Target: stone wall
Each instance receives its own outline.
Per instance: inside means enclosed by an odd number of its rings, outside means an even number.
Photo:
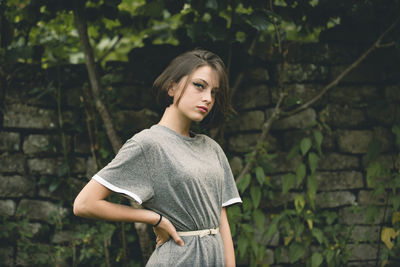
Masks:
[[[20,66],[18,74],[2,89],[4,93],[1,109],[0,154],[0,215],[15,218],[28,218],[30,231],[35,235],[48,225],[49,216],[71,216],[72,207],[66,204],[60,205],[59,199],[73,199],[79,190],[95,172],[86,127],[85,105],[82,99],[82,87],[87,86],[86,71],[83,66],[68,66],[43,71],[34,66]],[[360,243],[351,245],[354,249],[350,259],[354,265],[364,266],[373,265],[378,251],[378,244],[365,241],[379,239],[379,225],[384,214],[377,214],[377,221],[372,224],[365,224],[364,214],[355,214],[350,211],[355,205],[364,206],[372,203],[383,204],[386,199],[371,195],[371,188],[366,184],[365,155],[372,139],[380,140],[382,144],[382,160],[389,168],[400,169],[400,163],[395,150],[394,136],[391,131],[392,124],[400,123],[400,85],[397,72],[400,59],[389,49],[381,49],[373,54],[361,65],[316,103],[304,111],[275,123],[267,139],[270,152],[278,154],[271,163],[273,169],[267,174],[275,184],[281,184],[283,174],[294,171],[296,160],[287,161],[286,156],[290,149],[309,133],[308,129],[316,123],[329,125],[331,132],[324,135],[323,146],[323,156],[318,167],[319,189],[317,199],[320,206],[338,212],[340,223],[354,225],[353,240],[362,239]],[[234,97],[234,105],[238,113],[226,126],[223,145],[236,175],[243,165],[243,156],[255,145],[263,123],[268,117],[277,99],[276,87],[280,65],[261,46],[258,50],[259,59],[247,71],[243,82]],[[132,63],[115,62],[108,65],[101,78],[107,85],[105,94],[119,133],[124,141],[133,134],[157,122],[160,117],[149,88],[155,76],[165,64],[148,61],[139,55],[145,51],[131,53]],[[298,44],[290,47],[282,78],[286,89],[292,101],[305,101],[317,93],[363,52],[363,48],[357,46],[333,44]],[[0,262],[5,266],[30,265],[20,257],[17,244],[2,242],[0,249]],[[45,239],[47,245],[62,244],[69,240],[70,232],[51,229]],[[268,264],[275,265],[274,248],[283,238],[276,235],[267,247]],[[276,203],[266,202],[262,204],[266,211],[281,207],[285,201],[292,201],[292,192]],[[35,94],[35,87],[48,90],[49,94],[42,96]],[[176,53],[179,49],[168,48],[164,54]],[[60,138],[60,124],[62,120],[64,139]],[[64,154],[73,155],[75,160],[69,161]],[[64,190],[64,184],[73,185],[71,190]],[[70,177],[57,184],[61,176],[65,177]],[[282,257],[282,263],[288,263],[288,258]]]

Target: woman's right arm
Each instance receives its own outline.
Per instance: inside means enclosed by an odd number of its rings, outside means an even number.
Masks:
[[[150,210],[142,209],[136,209],[132,207],[113,203],[106,200],[106,199],[111,193],[111,191],[92,178],[87,185],[83,188],[74,201],[73,211],[75,215],[87,218],[101,219],[113,221],[136,222],[149,223],[147,224],[155,225],[160,218],[160,215]],[[183,240],[178,235],[175,228],[169,220],[163,217],[161,222],[157,227],[167,232],[175,241],[179,245],[183,245]]]

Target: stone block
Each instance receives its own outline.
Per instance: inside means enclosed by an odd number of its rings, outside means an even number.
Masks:
[[[287,95],[284,102],[287,104],[296,105],[302,104],[306,102],[316,96],[321,90],[323,86],[316,84],[308,84],[297,83],[285,85],[285,91]],[[277,103],[280,96],[280,93],[276,90],[271,90],[272,98],[272,103]],[[313,104],[318,106],[326,104],[326,98],[322,97],[318,102]]]
[[[379,230],[380,232],[380,227],[378,226],[365,226],[357,225],[356,227],[355,225],[351,235],[351,238],[353,242],[374,242],[380,239],[380,235]]]
[[[236,156],[229,160],[230,167],[235,178],[241,172],[244,166],[243,165],[243,160],[239,157]]]
[[[385,95],[387,100],[390,101],[400,101],[400,84],[395,85],[387,86],[385,89]]]
[[[49,191],[49,185],[43,185],[39,186],[39,190],[38,195],[43,198],[54,200],[72,200],[71,197],[73,197],[77,195],[86,184],[87,184],[88,180],[85,179],[67,178],[53,191]],[[65,178],[58,178],[56,177],[52,179],[65,179]]]
[[[376,158],[373,159],[374,162],[378,162],[384,168],[393,170],[400,169],[400,156],[395,154],[383,154],[381,155],[380,155]],[[371,162],[371,160],[367,160],[367,158],[365,154],[362,159],[362,167],[366,169]]]
[[[272,265],[274,262],[274,251],[270,249],[266,249],[264,258],[261,262],[261,265],[263,266],[267,265],[266,266]]]
[[[345,207],[340,209],[339,212],[339,223],[350,225],[355,225],[359,224],[364,225],[367,223],[371,225],[378,225],[382,223],[382,222],[386,222],[391,221],[391,216],[392,212],[390,208],[386,213],[386,217],[384,217],[384,210],[383,208],[378,211],[374,217],[372,222],[367,222],[366,213],[366,206],[354,206],[350,207]]]
[[[377,100],[377,101],[370,103],[370,104],[366,110],[366,113],[369,121],[376,124],[383,124],[389,127],[390,127],[394,124],[400,122],[400,108],[398,103],[390,103],[383,101],[381,101]]]
[[[304,64],[285,64],[284,70],[281,74],[281,78],[283,82],[288,83],[300,83],[307,82],[326,81],[329,76],[329,71],[327,67],[313,64],[312,63]],[[277,68],[281,68],[280,64],[278,64]]]
[[[260,134],[248,133],[250,134],[242,134],[231,136],[229,139],[229,149],[232,151],[242,153],[246,153],[252,151],[257,143],[258,139],[260,136]],[[277,141],[273,136],[269,135],[268,135],[264,143],[266,143],[266,147],[268,151],[272,151],[276,150],[277,145]]]
[[[291,203],[294,201],[295,197],[298,193],[292,193],[290,192],[284,195],[281,194],[281,192],[274,192],[275,196],[273,200],[263,201],[261,201],[260,206],[261,208],[266,209],[276,208],[281,207],[286,204]]]
[[[335,103],[344,105],[348,105],[350,107],[365,107],[368,102],[376,100],[379,96],[379,91],[377,87],[371,86],[361,85],[356,86],[339,86],[334,88],[328,92],[329,100],[330,98],[331,103]]]
[[[62,152],[62,143],[61,136],[52,135],[36,134],[31,134],[24,138],[23,146],[23,150],[25,154],[33,154],[47,152],[53,153],[58,152]],[[71,140],[70,136],[66,136],[66,150],[70,152],[70,144]]]
[[[60,231],[55,233],[51,241],[53,243],[57,244],[68,243],[74,240],[75,238],[75,236],[74,231]]]
[[[14,263],[14,248],[11,246],[8,246],[4,247],[0,247],[0,262],[2,265],[3,266],[11,267],[15,266]]]
[[[317,172],[317,179],[319,184],[318,189],[321,191],[344,190],[355,189],[363,188],[364,184],[363,181],[363,177],[361,172],[353,171],[341,171],[337,172]]]
[[[126,126],[129,125],[129,130],[130,134],[138,132],[155,124],[160,119],[159,115],[155,112],[148,109],[144,109],[139,111],[127,110],[121,110],[113,114],[112,115],[115,121],[115,127],[117,131],[121,131],[126,130]]]
[[[283,137],[283,144],[285,151],[290,151],[295,145],[299,145],[302,139],[309,136],[308,132],[303,130],[287,130],[289,131],[284,131],[282,135]]]
[[[11,176],[4,176],[0,175],[0,182],[2,186],[0,188],[0,197],[15,197],[30,196],[34,196],[35,191],[35,187],[36,185],[34,180],[21,176],[17,175]]]
[[[387,196],[385,192],[377,195],[372,192],[374,191],[361,190],[360,192],[359,190],[357,201],[359,205],[373,205],[371,204],[378,205],[385,205],[387,198]]]
[[[125,85],[114,87],[116,91],[118,96],[116,99],[116,104],[121,107],[126,108],[130,108],[139,109],[145,107],[143,106],[142,97],[142,92],[147,91],[149,87],[151,89],[151,85],[148,87],[144,85],[134,84],[133,85],[129,85],[125,86]]]
[[[394,151],[393,150],[393,149],[395,146],[395,136],[390,129],[393,127],[391,125],[390,128],[376,127],[373,128],[373,136],[374,140],[378,141],[381,146],[382,152]]]
[[[373,64],[361,64],[348,73],[340,82],[344,84],[349,83],[372,83],[381,82],[385,80],[384,76],[383,71],[378,68]],[[345,70],[349,65],[338,65],[331,68],[331,74],[330,79],[333,80]]]
[[[373,137],[373,133],[372,131],[362,130],[343,130],[345,131],[340,131],[338,134],[338,144],[340,152],[350,153],[355,154],[363,154],[367,152],[369,143],[372,141]]]
[[[322,208],[331,208],[355,204],[356,196],[350,192],[346,191],[338,191],[336,192],[326,192],[317,194],[316,199],[316,203],[318,203],[318,206]]]
[[[55,110],[39,108],[20,104],[15,104],[13,105],[6,105],[4,109],[3,118],[3,127],[13,128],[34,129],[54,129],[58,126],[57,114]]]
[[[1,161],[0,168],[0,172],[5,173],[9,172],[10,173],[15,173],[24,174],[25,170],[25,159],[23,155],[21,154],[14,154],[4,153],[0,155],[0,163]]]
[[[76,153],[89,154],[91,153],[91,143],[89,137],[86,133],[79,133],[73,137],[74,143],[74,150]]]
[[[376,244],[371,244],[361,243],[359,244],[352,244],[348,245],[348,247],[350,251],[350,255],[349,260],[372,260],[376,259],[378,250],[378,245]]]
[[[18,213],[26,217],[31,220],[36,220],[45,222],[48,221],[50,216],[59,216],[63,217],[67,213],[67,209],[60,207],[52,202],[39,200],[22,199],[19,204],[17,210]]]
[[[319,115],[321,121],[323,121],[332,127],[341,127],[345,128],[350,127],[354,127],[362,125],[366,120],[364,113],[361,109],[350,108],[349,106],[345,105],[328,104],[322,112]]]
[[[35,158],[31,159],[28,159],[28,167],[31,174],[52,175],[58,175],[65,162],[64,158]],[[86,173],[86,163],[84,158],[77,157],[70,168],[71,173],[75,174],[80,173]]]
[[[271,184],[277,188],[281,189],[282,187],[285,174],[281,174],[277,175],[271,176],[270,180]],[[302,189],[302,184],[298,185],[297,184],[291,189]]]
[[[259,160],[259,164],[264,168],[265,172],[271,175],[279,173],[295,172],[296,168],[296,167],[301,161],[301,157],[297,156],[292,159],[287,159],[287,154],[285,153],[277,153],[276,157],[269,159],[262,158]]]
[[[311,126],[315,124],[316,118],[316,113],[314,109],[310,108],[307,109],[302,111],[296,114],[289,117],[284,118],[277,121],[272,125],[272,129],[278,130],[295,129],[303,129]],[[266,113],[266,117],[268,118],[270,113],[273,110],[268,110]]]
[[[341,154],[337,153],[330,153],[324,155],[320,158],[318,166],[318,170],[344,170],[359,169],[359,161],[358,157],[354,156]]]
[[[264,113],[261,111],[252,111],[248,112],[244,112],[240,114],[232,119],[227,123],[227,129],[226,127],[227,132],[238,132],[242,131],[261,130],[264,122]]]
[[[315,63],[330,64],[328,65],[336,64],[351,63],[359,57],[360,53],[359,46],[349,46],[348,44],[344,45],[336,43],[329,43],[325,41],[324,43],[320,43],[300,42],[296,44],[290,44],[290,48],[288,51],[287,60],[290,62],[298,62]],[[326,34],[323,31],[322,34]]]
[[[0,151],[19,151],[20,147],[20,135],[19,133],[11,132],[0,132]]]
[[[15,214],[16,208],[16,203],[12,200],[0,200],[0,216],[12,216]]]
[[[245,110],[259,108],[266,108],[270,103],[270,88],[265,85],[260,85],[256,86],[252,86],[247,88],[239,88],[235,95],[234,101],[234,105],[237,110]]]
[[[248,78],[253,81],[257,81],[262,82],[269,81],[270,79],[270,77],[268,69],[263,68],[259,67],[258,68],[250,69],[248,72]]]

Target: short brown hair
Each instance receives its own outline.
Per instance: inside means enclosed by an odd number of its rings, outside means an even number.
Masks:
[[[156,79],[153,84],[153,90],[155,90],[157,96],[157,100],[163,109],[167,107],[173,103],[173,97],[168,95],[168,90],[173,83],[179,83],[184,76],[190,76],[197,68],[204,66],[210,66],[217,73],[219,80],[219,88],[216,93],[215,102],[214,106],[211,111],[202,122],[205,126],[211,127],[223,121],[229,114],[234,112],[231,104],[229,92],[229,82],[225,66],[221,58],[212,52],[200,49],[196,49],[182,54],[173,59],[168,66]],[[183,89],[181,96],[182,96],[189,82],[189,78]],[[177,101],[177,104],[179,102],[180,96]]]

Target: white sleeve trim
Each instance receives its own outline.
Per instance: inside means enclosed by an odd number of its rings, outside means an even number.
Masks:
[[[124,194],[130,197],[140,204],[142,204],[142,202],[141,198],[137,195],[129,191],[115,186],[108,182],[98,175],[97,174],[93,176],[92,179],[94,179],[101,184],[111,190],[115,192]]]
[[[229,200],[222,204],[222,207],[228,206],[233,204],[236,203],[241,203],[242,201],[240,197],[236,198],[234,198]]]

